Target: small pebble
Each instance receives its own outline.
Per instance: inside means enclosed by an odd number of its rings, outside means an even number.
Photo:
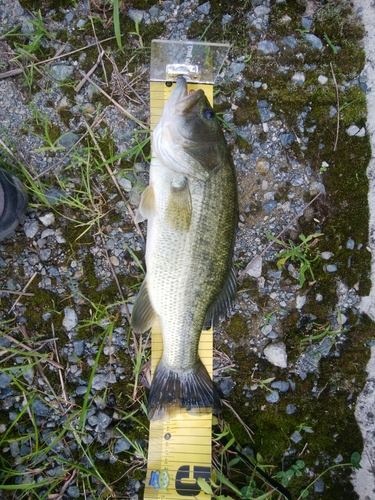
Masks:
[[[260,41],[257,46],[258,50],[259,50],[265,54],[270,54],[275,53],[279,51],[279,49],[276,43],[271,41]]]
[[[0,373],[0,389],[4,389],[10,385],[12,381],[12,379],[7,373],[3,372],[4,373]]]
[[[45,227],[52,225],[55,221],[55,217],[53,213],[48,213],[44,215],[39,217],[39,219]]]
[[[80,497],[80,491],[78,487],[74,485],[70,486],[69,486],[67,490],[67,495],[71,498],[76,499]]]
[[[112,420],[106,413],[102,412],[100,412],[97,416],[97,432],[104,432],[111,422]]]
[[[37,233],[39,229],[39,225],[37,221],[31,221],[25,223],[23,229],[24,227],[24,231],[27,238],[34,238],[34,237]]]
[[[288,391],[290,387],[288,382],[282,381],[275,381],[271,383],[271,387],[275,389],[277,389],[281,392],[286,392]]]
[[[331,273],[332,273],[336,272],[338,268],[336,264],[329,264],[328,266],[327,264],[326,270]]]
[[[350,136],[363,137],[366,135],[366,131],[364,127],[363,126],[360,130],[356,125],[352,125],[346,129],[347,134]]]
[[[119,184],[125,191],[130,192],[132,188],[132,184],[130,180],[125,177],[116,176]]]
[[[261,276],[262,272],[262,259],[260,256],[252,261],[246,272],[250,276],[258,278]]]
[[[271,343],[264,349],[263,353],[267,360],[272,364],[281,368],[287,368],[287,356],[285,344],[282,341],[277,343]]]
[[[297,295],[296,300],[296,305],[297,309],[301,309],[305,304],[307,299],[306,296],[307,295]]]
[[[333,460],[335,464],[338,464],[342,462],[343,460],[343,458],[341,454],[340,454]]]
[[[334,254],[333,253],[328,251],[323,251],[325,252],[321,252],[321,258],[325,260],[329,260],[330,258],[334,256]]]
[[[39,397],[36,397],[33,402],[32,405],[35,415],[42,417],[46,417],[50,414],[51,410],[51,408],[46,405]]]
[[[323,48],[323,44],[321,40],[316,36],[312,34],[307,34],[305,35],[305,39],[314,49],[318,49],[319,50]]]
[[[267,402],[272,403],[276,403],[278,402],[280,398],[279,396],[279,392],[276,390],[273,391],[267,394],[266,398]]]
[[[292,415],[292,414],[296,413],[297,409],[296,405],[292,404],[288,404],[286,408],[286,412],[288,415]]]
[[[288,133],[284,134],[284,133],[279,136],[281,144],[285,147],[292,144],[295,140],[296,139],[295,135],[291,133]]]
[[[289,47],[293,50],[297,47],[298,43],[295,37],[293,36],[287,36],[282,39],[282,43],[287,46]]]
[[[220,383],[220,388],[224,396],[224,397],[228,397],[235,386],[235,384],[232,379],[228,378],[224,378]]]
[[[277,201],[273,200],[263,205],[262,208],[267,214],[269,214],[275,209],[277,205]]]
[[[120,453],[124,451],[128,451],[130,449],[131,445],[127,439],[125,438],[119,438],[114,447],[114,453],[116,454]]]
[[[292,81],[298,85],[303,85],[305,81],[305,74],[301,72],[296,72],[292,77]]]
[[[353,250],[355,247],[355,241],[351,238],[349,238],[346,244],[346,248],[350,250]]]
[[[300,433],[301,432],[295,431],[294,431],[290,438],[293,442],[297,444],[299,442],[303,439]]]
[[[93,389],[98,390],[102,390],[106,388],[108,384],[107,381],[107,376],[102,374],[96,374],[93,378],[92,387]]]
[[[302,20],[301,20],[303,28],[307,30],[311,30],[310,29],[312,25],[313,21],[310,17],[304,16],[302,16]]]
[[[211,9],[211,5],[209,1],[202,4],[197,7],[197,11],[204,15],[208,15]]]
[[[119,266],[120,264],[120,263],[119,259],[115,256],[114,255],[110,257],[110,262],[111,262],[113,266]]]
[[[74,309],[70,308],[65,308],[64,310],[64,314],[63,325],[66,330],[69,331],[73,330],[78,324],[78,317]]]
[[[323,493],[325,488],[324,481],[320,478],[318,478],[314,483],[314,492],[319,493]]]

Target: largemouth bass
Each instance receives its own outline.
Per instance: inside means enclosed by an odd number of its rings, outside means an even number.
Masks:
[[[159,318],[163,342],[163,354],[154,374],[149,397],[149,418],[160,418],[177,408],[185,408],[198,411],[211,411],[212,407],[220,406],[220,400],[207,371],[198,356],[198,345],[202,327],[228,308],[236,292],[237,281],[233,269],[232,258],[238,214],[235,168],[225,139],[214,112],[202,89],[189,94],[184,77],[178,77],[176,84],[165,106],[160,120],[154,131],[149,186],[143,191],[136,221],[148,219],[146,253],[146,276],[135,302],[132,315],[132,328],[138,334],[151,328],[155,318]]]

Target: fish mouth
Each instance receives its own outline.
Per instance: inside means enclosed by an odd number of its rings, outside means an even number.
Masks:
[[[173,99],[175,111],[179,115],[185,115],[191,112],[204,93],[201,89],[188,93],[187,84],[186,79],[182,76],[178,76],[176,80],[176,84],[170,97],[176,97]]]

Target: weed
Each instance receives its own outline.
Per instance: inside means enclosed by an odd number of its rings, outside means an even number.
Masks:
[[[29,44],[22,43],[14,40],[14,48],[17,54],[13,59],[13,61],[24,59],[27,61],[32,60],[36,60],[35,54],[40,48],[44,40],[52,40],[53,36],[45,28],[43,19],[40,10],[38,10],[36,18],[30,21],[30,28],[28,36],[29,40]],[[12,29],[1,37],[6,39],[13,38],[15,39],[20,38],[24,39],[25,35],[19,31],[19,27],[17,27]]]
[[[272,391],[274,390],[267,386],[271,383],[275,380],[275,377],[271,377],[263,380],[262,379],[254,378],[252,375],[252,381],[258,386],[262,389],[267,390],[265,391],[274,392]]]
[[[144,48],[144,45],[142,37],[140,33],[139,26],[139,19],[136,17],[134,21],[135,25],[135,31],[129,32],[130,35],[134,35],[137,36],[138,40],[139,47],[142,49]]]
[[[319,340],[319,341],[327,337],[331,337],[333,339],[338,335],[346,331],[343,329],[341,321],[339,321],[339,328],[333,331],[329,323],[322,325],[317,324],[313,322],[313,334],[308,337],[302,339],[300,344],[305,344],[313,342]],[[342,316],[339,310],[339,318]]]
[[[359,469],[361,457],[357,451],[352,454],[350,463],[336,464],[326,469],[311,481],[304,460],[298,459],[285,470],[281,470],[272,475],[272,479],[265,473],[266,469],[273,468],[265,463],[259,452],[254,459],[241,452],[228,425],[224,423],[222,432],[214,434],[214,441],[227,440],[226,444],[221,447],[219,456],[220,461],[213,473],[209,483],[202,478],[197,481],[202,490],[216,500],[231,500],[235,498],[249,500],[291,498],[289,491],[283,489],[272,480],[278,480],[284,488],[297,479],[299,484],[304,480],[309,484],[300,491],[299,500],[308,498],[315,482],[333,469],[349,467]],[[246,472],[233,469],[242,463],[247,466]],[[310,426],[301,423],[300,430],[310,431]],[[252,474],[248,476],[249,468],[252,470]]]
[[[325,474],[336,468],[351,467],[357,470],[361,468],[360,464],[361,458],[360,454],[357,452],[352,452],[351,459],[350,463],[346,463],[334,465],[328,468],[324,471],[312,481],[312,483],[308,485],[305,489],[301,490],[300,495],[297,500],[309,498],[310,493],[309,491],[313,485]]]
[[[326,172],[328,170],[329,166],[329,164],[327,162],[323,161],[320,168],[320,173]]]
[[[338,50],[339,50],[332,42],[327,34],[328,33],[324,33],[324,37],[330,47],[334,53],[335,54],[337,54]]]
[[[65,149],[64,146],[57,145],[62,136],[60,136],[55,139],[54,140],[51,134],[51,128],[50,117],[39,112],[34,108],[30,108],[33,110],[34,118],[38,126],[43,128],[43,133],[38,133],[34,131],[30,130],[31,134],[37,137],[42,141],[48,145],[40,147],[33,150],[34,153],[45,152],[52,152],[54,153]]]
[[[297,426],[297,431],[299,432],[303,431],[308,432],[313,432],[312,429],[313,428],[306,423],[307,422],[303,422]]]
[[[322,236],[322,233],[315,233],[306,237],[302,234],[298,236],[302,243],[297,245],[290,239],[288,243],[276,238],[271,234],[269,232],[265,231],[267,237],[278,244],[284,247],[275,257],[280,257],[277,263],[278,269],[282,269],[283,265],[289,260],[299,262],[299,278],[300,286],[302,286],[306,278],[306,273],[310,274],[312,280],[315,279],[311,264],[320,258],[318,254],[312,259],[309,255],[312,247],[316,245],[320,236]]]
[[[115,34],[117,43],[119,48],[121,52],[125,52],[124,51],[122,43],[122,38],[120,24],[120,11],[119,0],[113,0],[113,21]]]
[[[283,486],[287,486],[291,478],[300,476],[302,476],[303,472],[303,470],[305,467],[305,462],[302,460],[297,460],[295,464],[291,465],[286,471],[278,471],[274,477],[279,480]]]
[[[267,313],[266,313],[262,321],[263,328],[267,326],[270,322],[273,317],[274,317],[277,312],[276,310],[272,311],[271,311]]]

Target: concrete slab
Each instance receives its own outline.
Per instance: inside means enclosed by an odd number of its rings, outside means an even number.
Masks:
[[[362,18],[366,33],[364,41],[366,56],[366,71],[368,79],[367,84],[371,91],[367,94],[368,114],[367,130],[371,137],[372,157],[368,170],[369,186],[370,223],[369,232],[369,248],[372,254],[372,289],[369,297],[364,297],[361,303],[361,310],[367,314],[375,321],[375,160],[374,156],[375,148],[375,4],[373,0],[353,0],[354,8]],[[364,448],[361,463],[362,469],[356,471],[352,478],[353,484],[361,500],[373,500],[375,496],[375,345],[371,349],[371,357],[367,367],[368,378],[364,389],[357,401],[356,412],[356,417],[364,439]]]

